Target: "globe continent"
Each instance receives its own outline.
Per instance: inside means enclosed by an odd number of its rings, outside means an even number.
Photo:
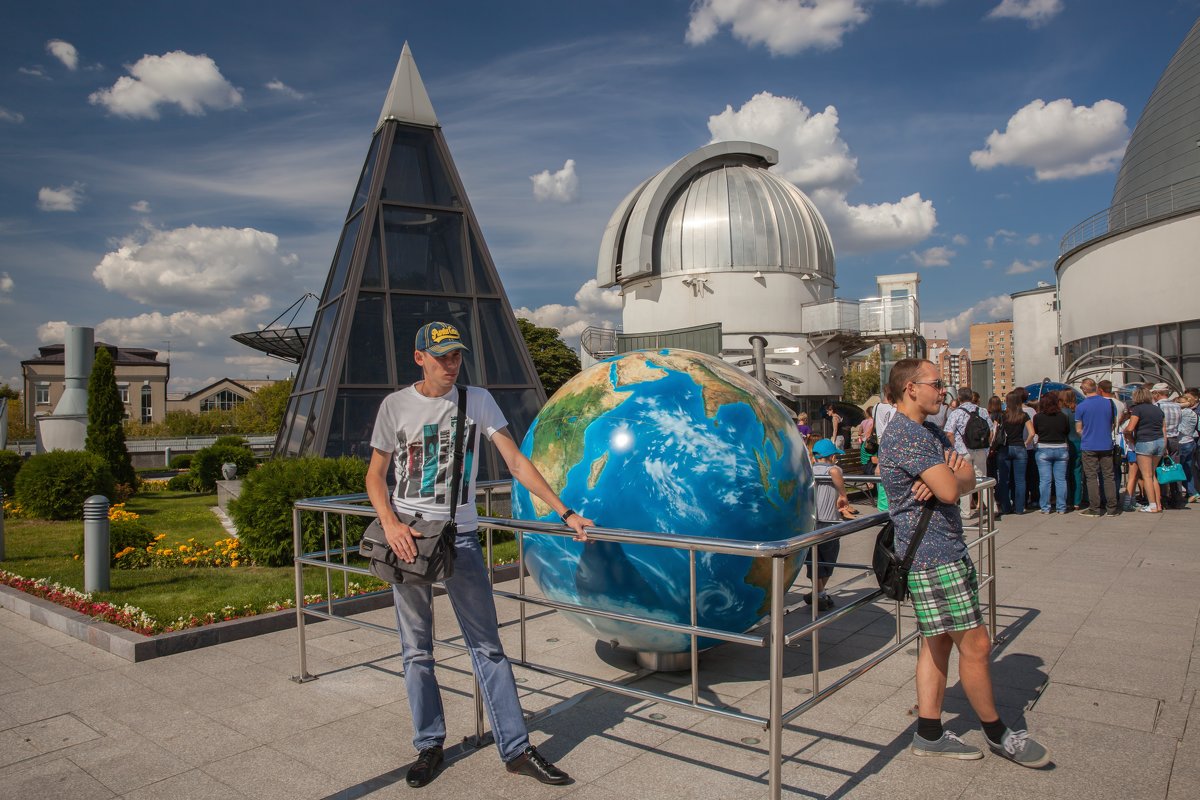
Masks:
[[[597,363],[571,379],[546,404],[523,440],[522,449],[566,503],[600,526],[666,534],[734,539],[755,542],[787,538],[813,529],[812,472],[808,452],[788,412],[762,384],[718,358],[682,349],[631,352]],[[685,550],[527,534],[524,553],[529,573],[549,599],[683,624],[690,622],[688,554]],[[769,612],[770,559],[698,552],[696,560],[698,625],[740,633],[756,625]],[[681,652],[690,648],[689,636],[632,623],[572,613],[567,615],[605,641],[642,651]],[[550,507],[513,481],[513,512],[516,519],[558,521]],[[786,581],[794,580],[805,552],[787,558]],[[700,647],[720,643],[705,637]]]

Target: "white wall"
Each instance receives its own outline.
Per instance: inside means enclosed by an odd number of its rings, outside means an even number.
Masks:
[[[1197,255],[1200,251],[1200,215],[1200,211],[1119,234],[1087,247],[1069,257],[1058,269],[1061,341],[1065,343],[1083,338],[1136,327],[1196,319],[1200,305],[1195,288]]]
[[[1058,344],[1057,335],[1058,315],[1054,308],[1055,291],[1050,288],[1045,291],[1032,293],[1020,293],[1014,296],[1012,308],[1015,370],[1015,385],[1026,385],[1037,382],[1047,376],[1056,381],[1060,379],[1059,359],[1055,351]]]

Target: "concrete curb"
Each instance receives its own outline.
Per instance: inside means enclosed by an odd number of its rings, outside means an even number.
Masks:
[[[0,606],[32,621],[53,629],[128,661],[138,662],[296,627],[297,609],[288,609],[213,623],[194,628],[151,636],[145,636],[5,585],[0,585]],[[390,591],[385,590],[332,601],[336,613],[347,616],[392,606],[393,600]],[[495,578],[497,582],[517,577],[517,566],[513,564],[495,569]],[[316,617],[308,617],[306,625],[324,621]],[[438,595],[445,592],[439,585],[435,590]],[[313,607],[328,607],[323,601]]]

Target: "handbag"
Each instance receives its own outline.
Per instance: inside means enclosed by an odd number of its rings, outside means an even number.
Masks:
[[[454,519],[462,476],[463,448],[467,391],[464,387],[459,389],[457,418],[454,435],[450,503],[451,518],[447,520],[429,520],[419,514],[412,515],[400,512],[394,512],[398,520],[418,532],[420,536],[412,537],[417,555],[411,564],[399,558],[388,542],[382,525],[377,518],[365,530],[359,546],[359,554],[368,559],[368,570],[373,576],[392,584],[427,585],[452,577],[456,553],[455,542],[457,527]]]
[[[906,554],[902,559],[895,553],[895,525],[890,519],[881,529],[876,539],[872,560],[872,565],[880,588],[884,596],[893,600],[902,601],[908,598],[909,594],[907,579],[917,549],[930,523],[934,508],[933,501],[929,501],[924,508]]]
[[[1156,469],[1156,476],[1159,484],[1165,484],[1185,482],[1186,476],[1182,464],[1176,462],[1168,456],[1164,456],[1160,464]]]
[[[879,442],[874,430],[870,434],[863,443],[862,448],[870,455],[877,455],[879,448]]]

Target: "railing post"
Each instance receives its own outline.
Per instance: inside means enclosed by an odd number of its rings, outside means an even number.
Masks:
[[[785,558],[772,558],[770,635],[769,707],[768,719],[769,731],[769,797],[773,800],[779,800],[782,790],[781,779],[784,653],[785,577]]]
[[[5,494],[1,488],[0,490],[0,561],[5,560],[5,543],[4,520],[3,507]]]
[[[93,495],[85,500],[83,506],[84,530],[84,591],[88,593],[99,591],[107,591],[110,587],[110,564],[111,560],[109,518],[109,499],[100,495]]]
[[[299,664],[299,673],[291,679],[299,684],[316,679],[307,673],[305,629],[305,622],[303,608],[304,604],[302,564],[299,560],[294,560],[295,596],[296,623],[298,638]],[[293,506],[293,535],[294,559],[298,559],[303,554],[301,528],[301,511]]]

